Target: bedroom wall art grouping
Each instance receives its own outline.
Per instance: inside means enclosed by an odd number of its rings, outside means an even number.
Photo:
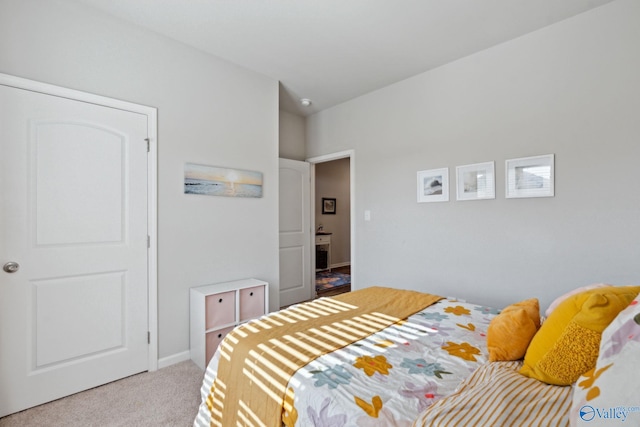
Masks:
[[[554,197],[554,154],[505,160],[505,198]],[[465,165],[456,167],[456,201],[491,199],[496,199],[495,182],[495,161]],[[417,202],[444,202],[449,201],[449,168],[417,171]]]

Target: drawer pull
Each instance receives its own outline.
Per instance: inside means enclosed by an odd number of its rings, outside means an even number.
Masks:
[[[222,339],[222,335],[220,332],[218,335],[219,340],[221,337]]]
[[[223,300],[221,297],[218,302],[221,303],[223,302]]]
[[[254,293],[252,292],[250,292],[250,296],[253,296]]]

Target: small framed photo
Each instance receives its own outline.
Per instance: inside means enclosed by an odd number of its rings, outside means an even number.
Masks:
[[[449,200],[449,168],[442,168],[440,169],[436,169],[420,171],[417,172],[417,203],[430,202],[443,202]]]
[[[554,197],[554,154],[506,160],[506,198]]]
[[[489,162],[460,166],[456,167],[456,188],[457,200],[461,201],[468,200],[495,199],[495,166],[493,161]]]
[[[322,214],[336,214],[336,198],[322,198]]]

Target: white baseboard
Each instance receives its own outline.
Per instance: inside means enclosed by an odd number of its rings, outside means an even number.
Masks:
[[[337,268],[346,266],[350,266],[350,262],[342,262],[344,263],[339,263],[331,264],[330,268]]]
[[[159,359],[158,362],[158,370],[181,362],[186,361],[190,359],[190,352],[189,350]]]

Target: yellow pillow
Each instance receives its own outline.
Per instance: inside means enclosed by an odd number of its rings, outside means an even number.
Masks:
[[[509,306],[503,309],[500,314],[493,319],[490,323],[487,332],[487,345],[489,353],[489,361],[509,361],[522,359],[524,356],[531,340],[536,333],[540,325],[539,304],[537,299],[533,298]]]
[[[531,342],[524,358],[524,365],[519,372],[524,375],[553,385],[571,385],[584,373],[595,367],[602,332],[611,322],[640,292],[640,286],[627,286],[621,287],[609,286],[590,290],[571,296],[561,303],[549,316]]]
[[[520,309],[524,309],[535,324],[536,328],[540,328],[540,313],[539,302],[537,298],[533,298],[510,305],[504,308],[501,313],[513,311]]]

